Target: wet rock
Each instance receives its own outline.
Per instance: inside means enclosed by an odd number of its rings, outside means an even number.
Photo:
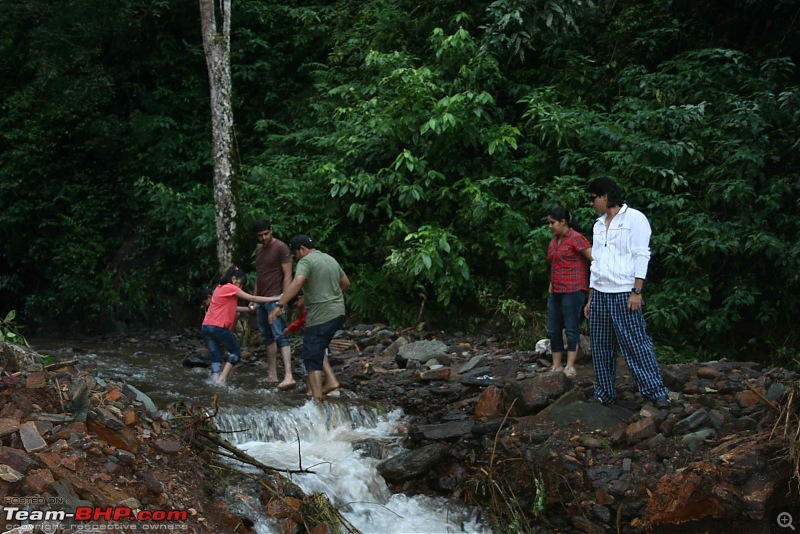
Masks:
[[[469,434],[475,424],[473,421],[466,420],[430,425],[421,425],[414,428],[414,433],[427,440],[446,440],[463,436]]]
[[[448,457],[448,451],[449,447],[443,444],[431,444],[420,449],[404,452],[377,464],[376,468],[383,478],[390,483],[402,482],[420,477],[432,471]]]
[[[207,368],[211,366],[211,355],[208,353],[190,353],[182,362],[182,366],[189,368]]]
[[[691,381],[692,374],[690,369],[684,366],[667,366],[662,369],[662,379],[666,387],[673,391],[683,391],[684,385]]]

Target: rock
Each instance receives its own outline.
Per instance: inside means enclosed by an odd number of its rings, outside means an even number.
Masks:
[[[31,470],[25,478],[23,485],[23,488],[26,493],[30,495],[40,494],[51,490],[52,486],[55,481],[51,471],[45,468],[46,469],[37,469]]]
[[[577,402],[559,407],[546,409],[546,417],[560,427],[568,427],[579,421],[593,429],[607,430],[627,421],[634,414],[623,407],[616,405],[606,406],[582,402]],[[544,417],[545,411],[538,415]],[[625,425],[622,430],[622,434],[624,434]]]
[[[24,474],[28,472],[28,471],[37,464],[25,451],[18,449],[4,446],[0,446],[0,464],[8,465],[15,470]]]
[[[622,474],[622,467],[617,465],[600,465],[598,466],[590,467],[585,470],[587,475],[595,488],[599,488],[608,484],[613,481],[618,479]]]
[[[393,360],[397,361],[397,354],[399,349],[404,346],[408,344],[408,340],[404,337],[400,336],[389,345],[386,348],[383,353],[383,356]],[[406,366],[401,366],[402,369]],[[400,363],[398,360],[398,366]]]
[[[767,391],[765,397],[769,400],[776,403],[780,403],[787,392],[788,388],[782,383],[776,382],[771,385]]]
[[[699,409],[690,414],[689,416],[677,422],[672,429],[672,433],[676,435],[683,435],[699,427],[709,419],[708,412],[704,409]]]
[[[740,392],[735,395],[735,400],[738,406],[742,408],[748,408],[755,405],[760,402],[759,396],[753,391],[749,390],[745,390]],[[762,388],[756,388],[756,391],[762,395],[763,395],[767,392]]]
[[[147,410],[152,414],[157,414],[158,412],[157,408],[150,398],[150,397],[145,394],[130,384],[126,384],[123,389],[123,392],[130,396],[131,392],[135,398],[144,405]]]
[[[504,415],[503,404],[503,390],[494,386],[489,386],[480,396],[476,405],[474,417],[476,420],[489,419],[500,417]]]
[[[183,445],[180,441],[173,439],[157,439],[154,444],[161,451],[165,453],[171,454],[175,454],[179,452],[183,449]]]
[[[570,387],[569,379],[562,373],[555,373],[541,375],[508,385],[506,402],[510,405],[514,400],[514,415],[530,415],[536,413],[546,407],[552,401],[564,394]]]
[[[32,372],[27,375],[25,383],[27,389],[41,389],[46,387],[48,383],[48,375],[46,371],[40,371],[38,372]]]
[[[34,422],[30,421],[21,425],[19,431],[23,446],[28,453],[37,452],[47,448],[47,444],[38,431]]]
[[[430,440],[444,440],[461,437],[470,433],[475,424],[473,421],[466,420],[443,423],[441,424],[423,425],[417,426],[414,430],[414,434],[419,434],[422,438]]]
[[[716,436],[716,431],[712,428],[707,428],[686,435],[681,438],[681,441],[694,452],[699,448],[699,442],[712,438]]]
[[[667,366],[662,368],[662,379],[666,387],[673,391],[677,391],[679,392],[684,390],[684,385],[690,382],[692,374],[690,369],[685,366],[676,366]]]
[[[698,377],[704,379],[715,380],[722,376],[722,372],[714,367],[705,366],[697,369],[696,373]]]
[[[18,482],[24,478],[23,474],[9,466],[4,464],[0,464],[0,479],[10,483],[14,483]]]
[[[20,427],[19,419],[15,418],[0,418],[0,438],[2,438],[18,431]]]
[[[39,370],[43,363],[41,356],[36,352],[30,349],[17,344],[0,341],[0,357],[5,360],[5,370],[10,373],[21,371],[25,374]]]
[[[634,444],[656,434],[655,418],[651,417],[647,417],[631,424],[626,428],[625,433],[626,441],[630,444]]]
[[[211,366],[211,355],[208,353],[190,353],[182,362],[182,366],[189,368],[207,368]]]
[[[463,374],[467,373],[471,371],[482,364],[486,361],[486,355],[477,355],[472,358],[458,370],[458,374]]]
[[[431,444],[420,449],[407,451],[382,461],[377,464],[376,468],[383,478],[390,483],[401,482],[424,476],[437,467],[449,456],[448,452],[449,446],[442,444]]]
[[[408,360],[413,360],[419,362],[426,362],[432,358],[436,359],[441,365],[450,365],[451,359],[447,352],[447,345],[441,341],[437,340],[423,340],[404,345],[400,347],[397,353],[396,361],[400,367],[404,367],[403,362],[407,365]]]

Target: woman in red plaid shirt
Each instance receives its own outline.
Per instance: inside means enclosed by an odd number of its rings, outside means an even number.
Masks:
[[[548,247],[547,258],[551,266],[548,305],[548,335],[550,339],[553,361],[553,371],[562,372],[572,379],[576,374],[574,365],[580,340],[579,328],[582,310],[589,290],[589,266],[592,260],[590,244],[586,238],[570,226],[572,219],[568,210],[563,207],[557,207],[549,211],[547,216],[550,229],[554,236]],[[565,349],[562,332],[566,330],[567,344],[567,360],[566,367],[562,367],[562,357]]]

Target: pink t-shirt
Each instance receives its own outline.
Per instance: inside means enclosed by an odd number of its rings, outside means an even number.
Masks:
[[[203,322],[203,326],[215,326],[230,329],[232,330],[235,319],[238,302],[236,295],[242,290],[238,286],[229,283],[224,285],[218,285],[213,292],[210,304],[207,311]]]

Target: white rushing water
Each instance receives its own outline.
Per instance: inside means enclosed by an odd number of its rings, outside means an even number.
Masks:
[[[219,413],[217,420],[222,431],[248,430],[227,435],[237,446],[265,464],[285,469],[299,469],[301,460],[303,468],[313,470],[315,474],[294,474],[291,479],[307,493],[322,492],[337,506],[344,517],[363,533],[417,533],[424,534],[465,532],[476,533],[490,532],[488,528],[476,522],[471,510],[451,504],[446,499],[392,494],[375,467],[379,460],[368,456],[359,445],[367,441],[381,444],[393,454],[400,453],[398,428],[402,423],[400,410],[381,414],[378,408],[348,404],[342,401],[325,403],[325,408],[310,401],[301,406],[287,409],[246,409]],[[279,529],[277,521],[260,518],[255,526],[259,533],[277,533]]]

